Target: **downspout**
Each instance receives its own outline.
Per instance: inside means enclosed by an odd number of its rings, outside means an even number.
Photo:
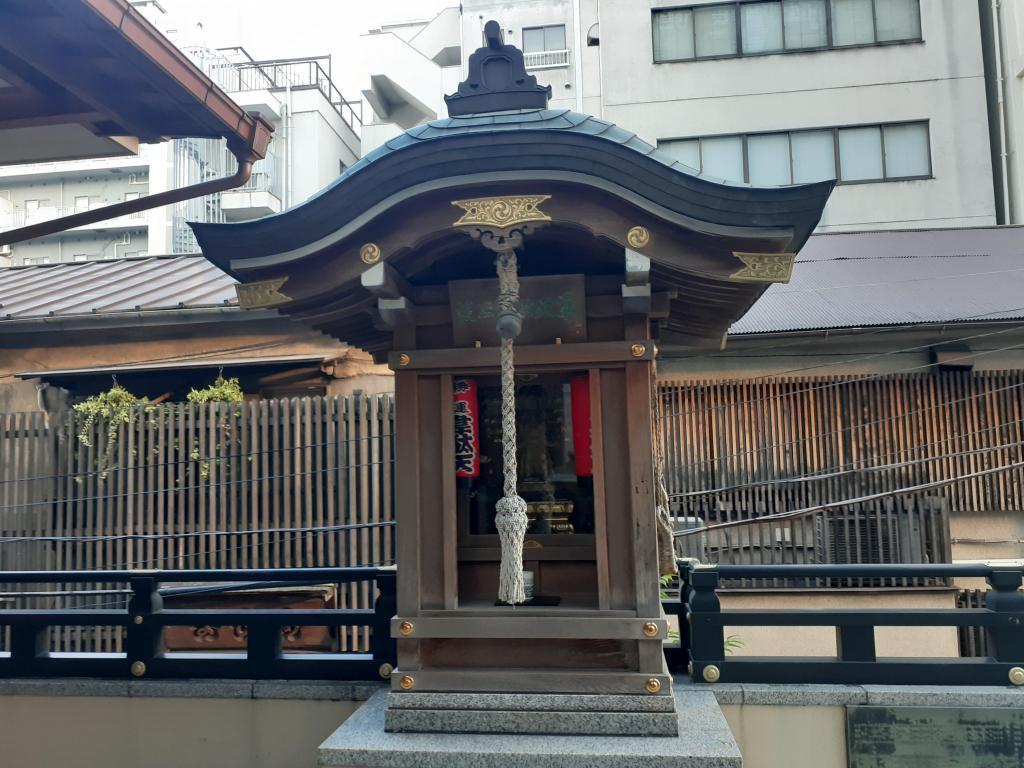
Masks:
[[[232,189],[246,183],[251,176],[252,168],[257,156],[248,146],[235,149],[228,147],[238,161],[238,169],[232,176],[208,181],[77,213],[71,215],[0,233],[0,246],[46,236],[77,227],[102,221]]]
[[[997,99],[997,106],[999,129],[999,144],[1001,184],[1003,192],[1003,224],[1011,224],[1011,187],[1008,160],[1005,107],[1004,94],[1005,90],[1002,57],[1001,28],[1001,5],[1000,0],[991,0],[991,14],[992,32],[995,51]]]
[[[293,102],[291,85],[289,83],[286,87],[285,148],[285,159],[286,163],[285,176],[285,198],[284,205],[285,209],[289,209],[292,203],[293,193],[292,185],[293,183],[293,163],[292,140],[293,123],[292,118]]]
[[[582,114],[584,110],[583,79],[582,72],[582,47],[585,43],[584,34],[581,29],[581,23],[580,0],[573,0],[573,23],[575,42],[573,48],[574,70],[574,87],[576,91],[576,112]]]
[[[598,91],[599,101],[599,106],[598,117],[604,120],[604,86],[603,61],[603,50],[600,44],[599,38],[598,51],[598,67],[599,87]],[[597,25],[599,37],[600,36],[601,24],[600,0],[596,0]]]

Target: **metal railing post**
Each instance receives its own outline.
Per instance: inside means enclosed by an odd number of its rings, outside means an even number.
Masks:
[[[391,635],[391,620],[397,612],[396,573],[394,569],[378,574],[376,581],[379,593],[374,605],[375,614],[371,638],[373,658],[378,667],[378,672],[382,678],[388,678],[397,662],[397,642]]]
[[[1006,662],[1024,662],[1024,621],[1019,614],[1024,614],[1024,592],[1020,592],[1024,573],[1020,570],[994,570],[986,577],[991,590],[986,593],[985,604],[987,609],[1000,613],[1013,613],[1019,615],[1009,617],[1007,625],[995,625],[988,628],[988,645],[991,656],[997,661]]]
[[[163,598],[158,591],[159,583],[153,576],[132,576],[129,580],[129,585],[132,592],[128,605],[129,619],[126,629],[125,647],[129,674],[134,677],[143,677],[152,672],[152,660],[161,654],[163,649],[163,628],[153,620],[155,614],[163,610]]]
[[[693,681],[717,682],[722,671],[713,663],[723,661],[725,653],[724,629],[721,623],[721,605],[716,591],[720,582],[720,575],[714,567],[696,567],[691,570],[689,576],[690,588],[687,594],[687,614],[690,637],[690,674]]]

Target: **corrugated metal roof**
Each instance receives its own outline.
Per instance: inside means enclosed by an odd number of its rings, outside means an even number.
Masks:
[[[957,229],[890,231],[813,235],[796,258],[791,283],[773,285],[730,330],[730,334],[745,334],[1017,318],[1024,318],[1024,227],[1006,226]]]
[[[200,255],[183,255],[41,265],[0,269],[0,321],[52,316],[64,317],[110,313],[237,306],[233,279]]]

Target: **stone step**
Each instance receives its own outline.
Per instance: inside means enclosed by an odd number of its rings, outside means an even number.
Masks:
[[[674,712],[528,711],[518,710],[388,709],[385,714],[385,731],[397,733],[436,733],[601,736],[658,736],[673,737],[678,735],[678,719]]]
[[[450,693],[412,692],[393,692],[389,694],[388,706],[392,709],[441,710],[485,710],[555,712],[675,712],[672,692],[654,695],[557,694]]]

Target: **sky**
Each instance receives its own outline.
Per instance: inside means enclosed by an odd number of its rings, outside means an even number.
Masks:
[[[331,54],[332,58],[332,78],[349,100],[361,98],[359,92],[367,81],[367,70],[360,60],[358,37],[385,22],[432,18],[443,8],[458,4],[458,0],[277,0],[159,0],[175,24],[182,28],[193,28],[196,22],[201,23],[205,44],[213,48],[241,45],[257,60]]]

